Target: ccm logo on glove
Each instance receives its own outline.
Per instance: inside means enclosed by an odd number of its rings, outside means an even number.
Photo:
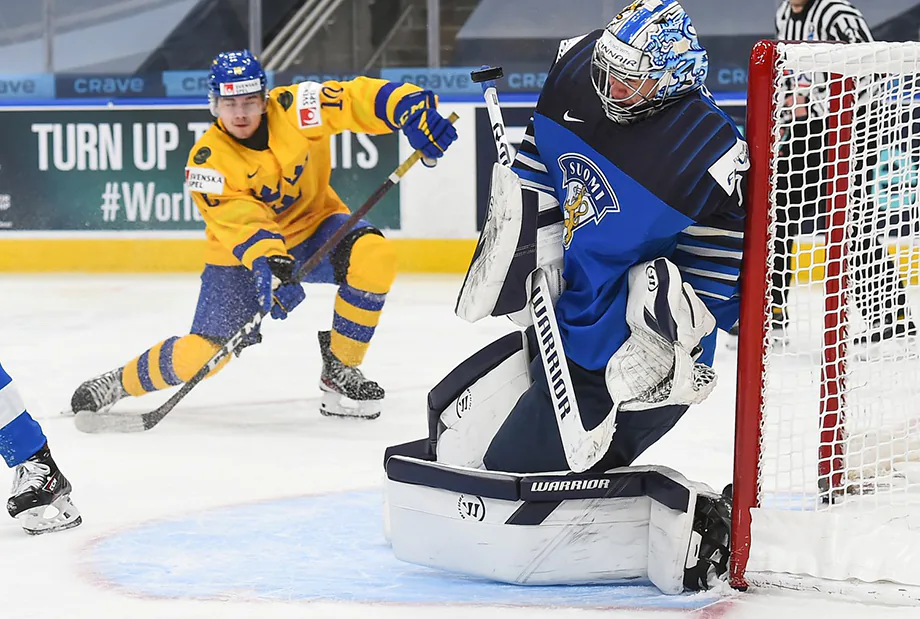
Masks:
[[[413,148],[421,151],[425,159],[436,159],[442,156],[444,152],[457,138],[457,132],[455,127],[436,110],[436,98],[432,92],[427,90],[412,93],[402,98],[396,105],[394,115],[400,127]],[[423,159],[423,163],[430,164]]]

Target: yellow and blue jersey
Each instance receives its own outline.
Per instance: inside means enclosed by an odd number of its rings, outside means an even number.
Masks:
[[[190,152],[186,170],[186,184],[206,223],[207,248],[205,262],[214,265],[230,266],[242,264],[250,268],[258,256],[283,255],[312,235],[324,219],[335,213],[349,213],[347,207],[330,185],[331,166],[330,137],[347,130],[370,134],[384,134],[398,129],[402,120],[395,118],[395,106],[404,95],[421,90],[417,86],[364,77],[348,81],[305,82],[270,90],[264,120],[268,127],[268,150],[258,150],[246,147],[229,135],[218,121],[202,135]]]

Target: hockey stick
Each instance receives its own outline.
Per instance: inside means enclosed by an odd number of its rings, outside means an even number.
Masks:
[[[471,73],[471,80],[481,84],[492,130],[499,166],[493,166],[490,184],[490,201],[471,263],[458,294],[454,310],[456,315],[470,322],[475,322],[491,314],[501,293],[504,278],[490,277],[493,264],[511,264],[515,255],[522,214],[520,183],[516,175],[511,169],[511,151],[499,103],[495,81],[503,75],[501,67],[484,67]],[[516,203],[513,208],[496,209],[496,198]],[[483,261],[478,260],[482,251],[492,257]]]
[[[530,307],[539,350],[543,363],[547,384],[567,462],[573,472],[580,473],[588,470],[605,455],[613,438],[618,406],[616,401],[610,413],[597,427],[589,431],[585,429],[578,406],[549,289],[546,276],[542,268],[538,267],[528,278],[528,288],[530,292]]]
[[[138,415],[81,411],[75,416],[75,423],[78,430],[88,433],[104,433],[108,432],[125,433],[146,431],[156,426],[186,395],[239,346],[245,336],[255,331],[261,323],[266,313],[260,310],[241,327],[214,355],[202,368],[185,383],[164,404],[152,411]],[[342,225],[295,273],[293,279],[299,282],[317,266],[325,257],[382,198],[392,187],[399,183],[408,170],[422,158],[422,151],[416,150],[390,174],[387,179]],[[449,122],[453,123],[459,118],[455,112],[448,117]]]
[[[470,72],[472,81],[481,84],[491,125],[499,162],[502,166],[510,166],[512,161],[510,144],[508,140],[504,122],[498,98],[495,80],[503,77],[503,71],[501,67],[494,67],[484,66],[478,70]]]

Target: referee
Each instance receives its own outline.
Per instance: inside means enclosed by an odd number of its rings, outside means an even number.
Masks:
[[[812,234],[820,229],[819,217],[824,214],[823,201],[826,188],[822,175],[826,113],[822,104],[809,99],[824,89],[824,85],[809,82],[824,80],[823,74],[807,76],[790,76],[787,80],[788,92],[781,141],[777,185],[777,212],[772,300],[774,336],[785,341],[784,331],[788,323],[787,298],[792,275],[791,260],[793,239],[799,234]],[[870,131],[869,120],[880,104],[869,100],[872,93],[863,93],[862,101],[854,111],[853,151],[856,155],[851,172],[851,218],[856,235],[849,243],[848,260],[855,287],[855,303],[870,330],[856,342],[876,342],[897,336],[916,335],[916,328],[908,315],[906,296],[895,263],[888,254],[878,229],[883,227],[884,218],[868,188],[878,163],[879,137]],[[874,41],[868,26],[859,10],[848,0],[784,0],[776,13],[776,39],[792,41],[860,43]]]
[[[847,0],[784,0],[776,14],[776,32],[778,40],[797,41],[830,41],[850,43],[873,42],[871,33],[860,11]]]

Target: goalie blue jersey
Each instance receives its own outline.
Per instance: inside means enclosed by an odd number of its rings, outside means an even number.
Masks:
[[[594,43],[603,31],[595,31],[573,44],[551,68],[523,142],[513,165],[525,188],[550,194],[559,202],[564,224],[564,277],[568,286],[557,301],[556,311],[567,357],[587,370],[600,370],[631,333],[625,321],[628,271],[633,265],[660,257],[669,258],[715,316],[719,327],[728,331],[738,318],[739,279],[743,240],[742,174],[748,167],[747,148],[733,122],[717,107],[705,91],[691,94],[646,119],[625,126],[607,119],[590,80],[590,67]]]

